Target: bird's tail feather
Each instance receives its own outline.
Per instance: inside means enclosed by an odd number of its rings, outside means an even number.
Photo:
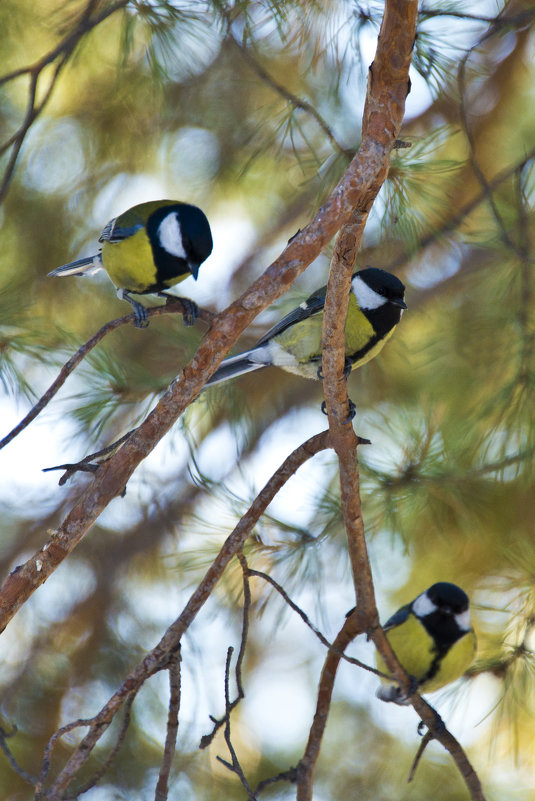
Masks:
[[[251,358],[252,354],[258,355],[258,348],[242,353],[224,360],[216,371],[208,381],[206,385],[211,385],[222,382],[240,375],[268,366],[268,362],[257,360]]]
[[[47,276],[63,276],[72,275],[91,274],[96,272],[102,268],[102,264],[100,254],[83,258],[61,266],[50,272]]]
[[[394,683],[386,682],[380,685],[376,692],[376,697],[386,702],[392,702],[401,705],[407,705],[409,702],[407,697],[403,695],[400,687]]]

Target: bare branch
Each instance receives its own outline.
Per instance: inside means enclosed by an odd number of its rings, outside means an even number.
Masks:
[[[307,801],[312,798],[312,786],[314,770],[320,751],[323,736],[328,717],[337,669],[343,652],[349,643],[357,636],[365,631],[366,622],[359,609],[355,608],[354,612],[346,619],[341,630],[335,639],[333,648],[327,653],[319,684],[316,708],[307,743],[304,753],[297,767],[297,801]]]
[[[0,725],[0,748],[7,758],[12,768],[18,776],[31,785],[35,787],[37,780],[20,766],[14,757],[7,743],[7,739],[16,735],[17,731],[16,726],[10,733],[6,732],[4,728]]]
[[[428,729],[422,739],[416,754],[407,779],[407,783],[411,783],[414,777],[415,773],[421,758],[427,746],[432,740],[433,736]]]
[[[64,801],[75,801],[86,792],[97,784],[106,773],[119,751],[125,739],[131,718],[131,708],[137,693],[132,693],[125,702],[123,720],[114,746],[106,759],[98,769],[88,781],[71,794],[64,795]]]
[[[230,664],[233,651],[233,647],[228,647],[225,669],[225,723],[224,736],[231,758],[232,762],[230,763],[219,756],[216,757],[219,762],[226,766],[229,770],[237,775],[247,794],[250,801],[258,801],[245,776],[232,743],[230,718],[232,707],[230,700],[229,686]]]
[[[339,654],[358,633],[365,632],[371,637],[392,674],[405,691],[409,691],[409,679],[397,660],[379,624],[360,503],[357,452],[358,440],[348,420],[348,401],[345,383],[342,379],[344,366],[345,314],[340,314],[341,309],[346,310],[352,274],[366,219],[375,195],[370,195],[360,206],[356,206],[352,221],[344,224],[337,241],[332,259],[324,312],[322,361],[326,404],[333,446],[339,459],[342,510],[348,541],[348,548],[357,598],[357,606],[344,625],[335,641],[336,651],[328,651],[319,686],[316,710],[305,752],[298,766],[297,801],[308,801],[312,798],[313,776],[329,711],[336,672],[340,659]],[[398,79],[398,92],[406,87],[400,77],[407,81],[418,6],[414,3],[386,3],[375,59],[370,71],[371,78],[364,115],[363,140],[375,122],[377,94],[389,96]],[[460,746],[444,727],[440,728],[434,710],[416,695],[411,701],[432,733],[452,753],[475,801],[482,798],[479,781]],[[396,138],[402,119],[405,94],[402,90],[402,96],[398,96],[399,105],[389,121],[390,147]],[[403,65],[394,77],[390,72],[392,64]],[[389,51],[396,48],[395,56]],[[384,180],[386,170],[379,179]]]
[[[126,699],[123,720],[115,744],[104,762],[88,781],[73,794],[61,796],[66,801],[75,799],[96,785],[104,775],[115,758],[125,738],[130,721],[131,707],[136,695],[137,690]],[[93,726],[94,718],[86,719],[80,718],[58,729],[51,737],[45,749],[42,768],[39,779],[35,781],[35,801],[41,801],[50,797],[44,785],[50,769],[50,763],[53,750],[62,737],[76,728]]]
[[[275,588],[291,609],[296,612],[324,646],[331,650],[336,650],[334,644],[330,643],[327,639],[314,625],[309,619],[305,612],[296,604],[291,599],[282,587],[270,576],[263,572],[249,568],[248,575],[261,578]],[[368,665],[353,657],[349,657],[341,652],[337,654],[346,661],[379,676],[385,676],[382,672]]]
[[[108,322],[101,327],[90,339],[86,341],[61,369],[57,377],[39,400],[28,413],[0,442],[0,450],[8,444],[31,423],[46,406],[59,390],[69,376],[79,364],[102,339],[117,328],[135,322],[135,316],[133,313]],[[165,314],[172,314],[179,313],[184,315],[187,311],[182,298],[167,296],[166,304],[159,306],[146,308],[147,317],[155,317]],[[214,315],[207,310],[199,309],[199,319],[211,326]]]
[[[170,655],[168,666],[170,692],[166,739],[164,749],[164,753],[155,792],[155,801],[167,801],[169,777],[175,752],[178,729],[178,715],[180,707],[181,689],[180,650]]]
[[[27,108],[24,120],[15,133],[0,146],[0,155],[12,148],[4,173],[4,177],[0,186],[0,203],[5,199],[13,176],[20,151],[27,134],[31,126],[47,105],[51,97],[61,71],[66,64],[82,37],[116,11],[126,6],[129,0],[119,0],[94,17],[92,15],[94,8],[97,4],[97,0],[89,0],[73,32],[67,35],[56,47],[34,64],[26,67],[15,70],[0,77],[0,86],[24,75],[29,75],[30,79]],[[44,69],[55,61],[57,62],[45,92],[40,102],[36,103],[38,85]]]
[[[245,696],[243,688],[242,675],[242,666],[246,648],[249,625],[249,615],[251,603],[251,595],[249,581],[250,574],[245,557],[241,551],[236,554],[242,568],[244,600],[242,622],[242,630],[240,642],[240,648],[236,662],[235,675],[237,690],[237,697],[229,704],[224,716],[220,719],[210,716],[214,726],[212,731],[208,734],[202,736],[199,747],[203,749],[210,745],[221,726],[226,722],[227,716]]]

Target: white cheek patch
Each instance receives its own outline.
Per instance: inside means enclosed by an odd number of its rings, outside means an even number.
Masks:
[[[186,259],[186,255],[183,244],[180,224],[178,220],[177,212],[173,212],[164,217],[157,230],[157,234],[161,247],[169,254],[176,257]]]
[[[433,613],[437,611],[437,607],[425,592],[416,598],[412,605],[412,610],[416,617],[420,618]]]
[[[464,612],[456,614],[454,617],[460,630],[465,631],[470,630],[471,626],[470,615],[469,610],[465,610]]]
[[[358,275],[352,281],[352,290],[356,298],[359,308],[364,309],[376,309],[388,302],[386,298],[382,296],[369,287]]]

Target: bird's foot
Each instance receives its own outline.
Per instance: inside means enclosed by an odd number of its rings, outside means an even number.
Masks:
[[[133,307],[134,317],[134,326],[140,328],[144,328],[148,327],[149,323],[146,310],[144,306],[133,298],[127,290],[123,289],[119,289],[117,292],[117,296],[121,299],[126,300]]]
[[[352,362],[347,356],[345,359],[342,380],[347,380],[352,370]],[[317,369],[317,378],[322,381],[324,377],[322,367],[321,363]]]
[[[408,676],[409,680],[409,685],[407,691],[403,691],[401,687],[396,687],[396,695],[394,702],[401,705],[407,705],[411,696],[418,692],[418,687],[419,685],[417,679],[413,675],[409,674]]]
[[[435,719],[433,723],[432,730],[422,719],[419,723],[417,727],[417,732],[419,736],[424,736],[424,729],[427,729],[427,736],[432,738],[446,730],[446,726],[439,714],[435,710]]]
[[[177,296],[168,293],[164,291],[160,291],[157,296],[166,298],[167,302],[171,301],[177,303],[181,306],[184,324],[189,327],[194,325],[199,315],[199,309],[197,304],[190,299]]]
[[[354,419],[356,412],[356,406],[352,400],[348,398],[349,412],[348,417],[343,421],[343,425],[349,423]],[[321,411],[326,415],[328,414],[325,401],[323,401],[321,405]],[[361,444],[372,444],[367,440],[360,443]]]

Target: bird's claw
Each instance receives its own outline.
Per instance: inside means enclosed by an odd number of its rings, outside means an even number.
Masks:
[[[184,308],[183,311],[183,320],[185,325],[189,327],[194,325],[199,315],[199,309],[197,304],[193,301],[187,298],[181,298],[182,303]]]
[[[146,328],[149,324],[146,308],[143,305],[134,299],[126,289],[118,289],[117,294],[118,298],[127,301],[132,306],[134,315],[134,326],[138,328]]]
[[[347,381],[347,377],[348,378],[352,370],[352,362],[347,356],[345,359],[342,379]],[[324,376],[321,363],[317,370],[317,376],[319,380],[323,380]]]
[[[184,324],[189,327],[194,325],[199,315],[199,308],[197,304],[189,298],[185,298],[173,295],[163,291],[158,292],[158,296],[166,299],[166,303],[176,303],[180,304],[183,318]]]
[[[347,418],[343,422],[344,425],[351,422],[354,418],[356,413],[356,406],[352,400],[348,399],[349,410],[349,414]],[[325,401],[323,401],[321,405],[321,411],[326,415],[328,414]],[[363,444],[371,444],[367,440],[366,443],[360,443]]]
[[[419,736],[424,736],[424,729],[426,728],[430,738],[436,737],[436,735],[441,733],[446,730],[446,726],[439,714],[435,712],[435,724],[433,727],[434,731],[432,731],[426,723],[422,719],[419,723],[417,727],[417,732]]]
[[[134,326],[141,329],[149,327],[149,322],[146,311],[145,307],[141,304],[135,302],[133,303],[134,317]]]

